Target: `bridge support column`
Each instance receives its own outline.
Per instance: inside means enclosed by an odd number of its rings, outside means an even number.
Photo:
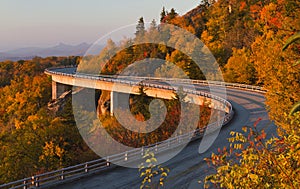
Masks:
[[[111,93],[110,96],[110,115],[113,116],[114,106],[114,92],[113,91],[109,92]]]
[[[114,110],[119,109],[121,109],[128,110],[129,106],[129,100],[128,102],[129,98],[129,94],[126,94],[121,92],[111,91],[110,94],[110,115],[113,116],[114,114]]]
[[[52,100],[55,100],[66,91],[66,85],[58,83],[54,81],[52,81]]]

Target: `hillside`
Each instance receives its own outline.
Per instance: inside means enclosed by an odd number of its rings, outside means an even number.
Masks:
[[[212,154],[211,158],[205,159],[217,170],[215,174],[207,178],[207,183],[212,183],[221,188],[299,188],[300,178],[300,132],[299,128],[300,122],[299,113],[290,113],[293,106],[300,101],[300,68],[299,64],[300,56],[300,43],[296,40],[283,50],[284,44],[295,34],[300,31],[300,2],[292,0],[267,0],[261,1],[239,0],[219,0],[212,4],[204,3],[180,17],[174,9],[162,13],[160,23],[153,22],[150,29],[145,29],[143,17],[138,20],[134,39],[125,39],[120,43],[109,40],[101,52],[95,52],[95,56],[81,57],[90,45],[85,43],[75,46],[63,44],[48,48],[23,48],[8,52],[0,53],[0,59],[10,59],[19,61],[2,61],[0,65],[0,184],[41,173],[84,162],[98,157],[88,147],[81,137],[75,125],[72,107],[72,99],[67,99],[64,108],[56,113],[48,109],[47,105],[51,98],[51,79],[43,73],[45,68],[59,66],[78,65],[82,71],[99,74],[99,66],[102,74],[116,74],[120,73],[134,63],[145,59],[156,58],[168,61],[155,67],[142,66],[132,70],[138,75],[142,71],[152,71],[154,76],[160,77],[179,77],[178,67],[187,78],[196,79],[207,79],[200,68],[189,56],[178,49],[166,45],[149,43],[134,45],[127,45],[144,38],[149,39],[159,36],[160,26],[166,23],[175,25],[185,29],[195,35],[210,49],[222,71],[225,81],[263,86],[267,91],[265,103],[271,120],[278,126],[278,136],[270,136],[268,141],[264,131],[256,129],[256,125],[249,125],[243,128],[244,134],[232,132],[232,148],[220,150],[218,154]],[[167,102],[169,113],[162,128],[149,135],[130,132],[120,125],[115,118],[105,114],[99,116],[107,129],[121,142],[134,146],[139,146],[168,138],[179,123],[181,110],[177,98]],[[148,107],[151,100],[141,91],[141,96],[131,96],[132,105],[131,110],[137,120],[144,121],[150,118]],[[202,127],[207,123],[210,109],[203,108],[202,119],[197,126]],[[185,36],[179,36],[176,40],[179,47]],[[195,54],[203,53],[198,48],[190,49]],[[89,117],[89,112],[82,111],[82,117]],[[95,100],[100,96],[102,92],[96,91]],[[40,58],[34,56],[52,56],[47,58]],[[88,64],[81,63],[82,59],[87,60]],[[99,126],[93,124],[93,129]],[[232,161],[233,156],[238,161]],[[164,134],[156,136],[159,132]]]

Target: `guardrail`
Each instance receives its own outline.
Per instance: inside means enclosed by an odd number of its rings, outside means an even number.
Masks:
[[[146,146],[139,149],[135,149],[107,157],[104,159],[95,160],[72,166],[58,170],[37,175],[1,185],[0,188],[21,188],[25,189],[30,188],[35,188],[52,184],[57,184],[63,182],[67,179],[75,178],[75,177],[87,175],[87,173],[99,171],[108,169],[112,167],[110,161],[115,162],[130,162],[135,161],[143,155],[146,150],[153,151],[157,153],[163,152],[178,147],[184,143],[189,142],[191,138],[194,140],[203,137],[204,132],[213,132],[220,127],[222,121],[223,125],[225,125],[232,119],[234,112],[231,105],[228,101],[217,96],[200,91],[195,91],[188,88],[182,89],[186,92],[214,99],[222,102],[229,110],[226,115],[217,122],[210,124],[203,128],[175,137],[166,140],[162,142],[155,143],[150,146]],[[112,82],[125,83],[131,85],[142,85],[138,80],[163,81],[174,82],[184,84],[197,84],[208,85],[223,86],[243,89],[261,92],[266,92],[262,87],[248,85],[213,81],[190,80],[167,78],[134,77],[126,76],[119,77],[103,75],[96,76],[94,75],[67,73],[59,72],[49,69],[44,72],[51,75],[54,74],[67,76],[101,80]],[[146,86],[171,90],[175,90],[176,89],[166,85],[158,84],[144,83]]]
[[[190,139],[195,140],[202,137],[206,128],[209,128],[210,132],[212,132],[217,128],[218,128],[220,123],[216,122],[211,124],[204,128],[198,129],[193,132],[191,132],[168,139],[164,141],[153,144],[149,146],[145,146],[140,149],[137,148],[132,150],[106,157],[105,159],[99,159],[87,162],[80,164],[57,170],[37,175],[16,181],[1,185],[0,184],[0,188],[14,188],[12,189],[21,188],[26,189],[31,188],[35,188],[57,184],[61,183],[67,179],[86,175],[91,172],[101,171],[106,170],[112,167],[110,161],[117,163],[129,162],[133,162],[141,158],[147,150],[152,151],[156,153],[160,153],[180,146],[190,141]],[[158,145],[160,146],[158,149]]]
[[[54,74],[55,75],[61,75],[65,76],[83,78],[95,80],[100,80],[112,82],[118,82],[122,81],[126,83],[127,80],[127,82],[134,81],[163,81],[176,83],[185,84],[196,84],[209,85],[222,86],[236,88],[243,89],[260,92],[265,93],[266,91],[263,87],[251,85],[235,83],[231,83],[219,81],[197,80],[188,79],[172,78],[147,77],[131,76],[126,76],[104,75],[87,74],[83,73],[76,73],[76,67],[62,67],[60,68],[53,68],[47,69],[46,68],[45,73],[50,75]],[[57,70],[61,69],[65,69],[68,68],[72,68],[74,69],[72,73],[66,73],[58,71]]]

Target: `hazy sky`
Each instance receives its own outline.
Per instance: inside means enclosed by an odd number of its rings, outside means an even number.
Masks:
[[[146,22],[154,19],[159,20],[159,16],[163,6],[168,10],[174,8],[181,15],[198,5],[200,1],[194,0],[0,0],[0,51],[22,47],[37,46],[52,46],[61,42],[69,44],[78,44],[84,42],[92,43],[102,36],[117,28],[130,24],[135,24],[142,15]]]

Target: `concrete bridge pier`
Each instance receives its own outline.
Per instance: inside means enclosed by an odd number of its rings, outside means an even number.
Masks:
[[[52,81],[52,100],[56,100],[57,99],[65,92],[66,92],[67,88],[67,85],[66,85]]]
[[[113,116],[114,106],[114,100],[115,96],[114,93],[116,92],[112,91],[110,93],[110,115]]]
[[[128,109],[129,107],[130,102],[129,101],[129,94],[127,94],[119,92],[114,91],[110,91],[110,115],[113,116],[114,114],[114,110],[120,108],[124,109]]]

